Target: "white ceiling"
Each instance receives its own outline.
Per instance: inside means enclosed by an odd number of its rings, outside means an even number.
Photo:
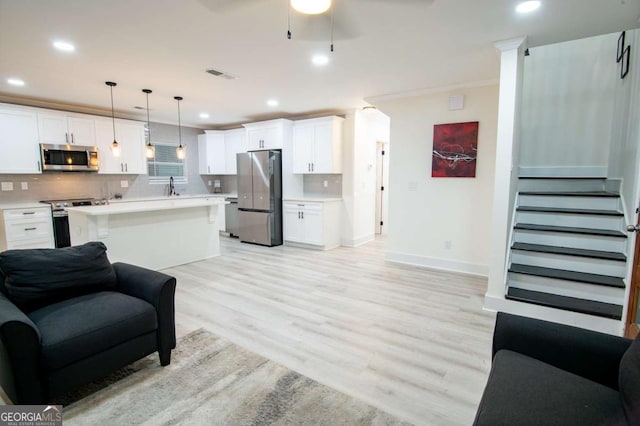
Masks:
[[[329,53],[329,28],[323,28],[326,39],[318,41],[300,40],[306,38],[299,15],[292,14],[293,40],[286,40],[288,0],[0,0],[0,100],[36,104],[42,101],[81,110],[104,111],[110,104],[107,80],[118,82],[113,94],[117,115],[143,119],[145,113],[132,107],[146,105],[142,88],[149,88],[151,121],[177,123],[176,94],[185,97],[181,104],[183,125],[208,128],[279,117],[292,117],[342,111],[366,105],[364,98],[499,79],[499,56],[492,43],[527,34],[530,47],[639,27],[640,0],[543,0],[542,8],[526,17],[514,13],[515,0],[334,0],[337,27],[334,53]],[[72,41],[77,49],[72,53],[63,53],[50,48],[54,38]],[[330,63],[322,69],[311,65],[311,54],[318,52],[330,54]],[[218,79],[204,72],[207,68],[215,68],[239,77],[235,80]],[[27,83],[21,88],[6,84],[8,77],[19,77]],[[281,104],[274,109],[265,105],[268,98],[277,98]],[[210,119],[199,119],[199,112],[209,112]]]

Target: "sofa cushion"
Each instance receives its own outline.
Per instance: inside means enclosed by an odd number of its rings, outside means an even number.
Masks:
[[[156,312],[153,306],[144,300],[116,292],[105,291],[81,296],[53,304],[32,312],[28,316],[37,325],[42,337],[42,357],[43,367],[47,370],[55,370],[97,353],[101,352],[133,338],[156,330],[157,326]]]
[[[640,424],[640,333],[623,356],[620,364],[619,375],[619,383],[620,393],[625,413],[630,424]]]
[[[28,312],[49,304],[80,295],[116,287],[117,280],[116,275],[106,255],[106,246],[100,242],[90,242],[83,245],[56,249],[40,249],[10,250],[0,253],[0,272],[3,276],[4,284],[3,290],[11,301],[24,311]]]
[[[570,424],[581,425],[627,425],[619,393],[607,387],[518,353],[506,350],[500,350],[495,354],[490,374],[476,417],[475,425],[566,425]]]

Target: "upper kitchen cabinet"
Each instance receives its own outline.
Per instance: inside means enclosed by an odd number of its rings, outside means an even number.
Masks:
[[[199,173],[205,175],[233,175],[237,174],[236,155],[237,153],[246,151],[246,135],[247,131],[244,129],[234,129],[225,131],[207,131],[203,134],[198,136],[199,160]]]
[[[291,127],[291,121],[284,119],[276,119],[267,121],[245,124],[243,125],[247,130],[247,151],[267,149],[279,149],[283,148],[287,135]]]
[[[198,135],[199,170],[200,175],[217,175],[226,174],[226,161],[224,131],[218,131],[206,130],[204,134]]]
[[[226,167],[227,174],[233,175],[237,174],[237,164],[236,157],[238,153],[246,152],[247,131],[243,127],[242,129],[238,129],[228,130],[224,132]]]
[[[0,174],[34,174],[41,173],[40,153],[38,139],[38,126],[37,115],[34,110],[15,108],[4,105],[0,105],[0,149],[5,155],[0,156]]]
[[[111,152],[111,146],[114,137],[112,120],[95,120],[96,145],[99,149],[100,173],[105,174],[148,174],[145,153],[145,124],[141,122],[117,119],[115,123],[116,139],[121,149],[121,155],[118,157],[114,157]]]
[[[295,121],[293,127],[293,172],[299,174],[333,174],[342,173],[342,146],[343,124],[344,119],[336,116]]]
[[[77,114],[70,115],[53,111],[38,112],[38,126],[40,143],[53,144],[69,144],[89,146],[96,146],[95,120],[93,116],[84,116]]]

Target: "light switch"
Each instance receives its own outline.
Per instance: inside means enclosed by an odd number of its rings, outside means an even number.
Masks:
[[[1,185],[1,190],[4,191],[13,191],[13,182],[2,182]]]
[[[28,190],[28,182],[21,182],[21,189],[24,190]]]

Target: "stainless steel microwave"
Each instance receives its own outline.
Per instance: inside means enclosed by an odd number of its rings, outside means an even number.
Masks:
[[[41,150],[42,171],[76,171],[95,172],[99,170],[98,148],[86,146],[66,145],[40,144]]]

